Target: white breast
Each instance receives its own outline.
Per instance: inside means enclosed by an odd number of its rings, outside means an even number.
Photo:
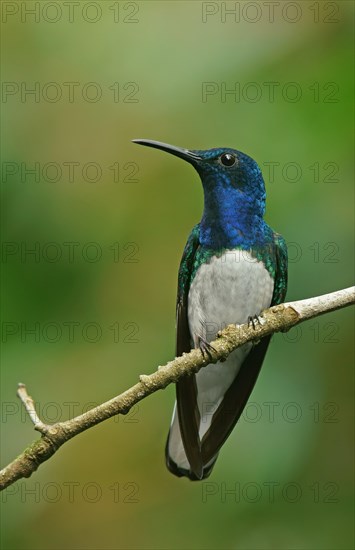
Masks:
[[[194,338],[199,335],[208,340],[214,337],[218,331],[230,323],[239,324],[247,322],[249,316],[258,315],[262,310],[270,305],[272,296],[274,283],[269,273],[261,262],[252,257],[249,252],[241,250],[228,251],[219,257],[213,256],[210,262],[202,264],[197,271],[190,288],[188,299],[188,315],[190,331]]]
[[[249,316],[258,315],[264,309],[270,306],[273,292],[274,281],[262,263],[251,256],[249,252],[240,250],[230,250],[219,257],[213,256],[209,263],[202,264],[199,268],[191,285],[188,298],[188,315],[190,332],[192,336],[194,346],[198,346],[198,336],[210,341],[216,337],[216,333],[229,324],[241,324],[247,322]],[[198,403],[201,417],[200,438],[202,438],[209,426],[213,415],[220,403],[224,395],[236,376],[243,361],[251,348],[251,344],[247,344],[233,352],[224,363],[218,363],[210,365],[200,370],[196,375],[198,391]]]

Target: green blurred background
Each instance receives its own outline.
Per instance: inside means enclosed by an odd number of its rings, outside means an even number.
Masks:
[[[104,2],[2,2],[2,206],[2,463],[3,467],[36,437],[16,398],[16,383],[25,381],[45,421],[64,420],[127,389],[143,373],[150,373],[174,356],[175,293],[178,265],[189,230],[201,217],[202,191],[197,174],[186,164],[166,154],[133,145],[132,138],[148,138],[196,149],[224,146],[237,148],[256,158],[264,173],[267,190],[267,222],[286,237],[290,247],[288,300],[301,299],[353,285],[353,2],[277,2],[273,18],[267,2]],[[225,445],[210,479],[200,484],[172,477],[164,467],[164,447],[174,400],[173,386],[143,401],[128,416],[110,420],[72,440],[30,478],[18,482],[2,494],[1,535],[3,549],[294,549],[353,548],[353,312],[349,309],[327,315],[273,339],[262,373],[243,418]],[[226,16],[223,6],[241,12]],[[240,96],[222,92],[239,88]],[[275,93],[274,100],[269,93],[272,81]],[[25,94],[37,86],[37,95]],[[34,167],[38,174],[25,173]]]

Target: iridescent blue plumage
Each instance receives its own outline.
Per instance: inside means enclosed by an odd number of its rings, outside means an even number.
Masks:
[[[167,151],[191,163],[200,175],[204,191],[204,209],[201,221],[193,228],[185,248],[179,269],[177,305],[177,354],[180,355],[195,345],[208,344],[218,331],[210,328],[222,324],[218,329],[229,323],[243,323],[253,316],[258,316],[265,307],[282,302],[285,298],[287,283],[287,251],[284,239],[267,225],[263,219],[265,208],[265,186],[260,168],[252,158],[241,152],[227,147],[207,150],[188,150],[149,140],[134,140],[139,143]],[[246,345],[232,353],[225,363],[207,366],[196,375],[182,380],[177,385],[177,411],[174,415],[166,447],[167,466],[173,474],[196,480],[205,478],[210,474],[221,447],[238,420],[253,388],[262,364],[270,338],[265,338],[256,346]],[[214,410],[208,421],[204,420],[204,408],[206,404]]]
[[[265,207],[265,189],[263,177],[257,164],[253,159],[241,152],[225,148],[206,151],[192,151],[203,159],[196,164],[196,169],[200,175],[204,190],[204,211],[200,226],[200,241],[204,246],[218,249],[218,247],[231,248],[240,246],[245,247],[264,244],[265,238],[265,223],[263,219]],[[236,160],[232,166],[224,166],[220,160],[223,155],[232,155]]]

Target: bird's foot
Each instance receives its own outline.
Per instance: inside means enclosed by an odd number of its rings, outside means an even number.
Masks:
[[[248,326],[250,329],[251,325],[255,331],[256,328],[256,325],[263,325],[265,321],[264,320],[261,316],[255,315],[248,317]]]
[[[204,359],[206,355],[209,360],[213,360],[213,353],[217,353],[217,350],[206,340],[202,337],[198,335],[197,340],[198,346],[201,352],[204,357]]]

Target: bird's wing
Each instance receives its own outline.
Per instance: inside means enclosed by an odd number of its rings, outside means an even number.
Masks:
[[[192,230],[190,234],[184,250],[180,265],[178,277],[178,286],[176,312],[176,353],[178,357],[184,352],[189,352],[191,349],[191,343],[192,339],[190,333],[188,319],[188,296],[192,271],[197,250],[200,244],[199,235],[200,224],[197,224]]]
[[[283,237],[278,233],[274,233],[274,239],[276,262],[275,275],[274,288],[271,306],[280,304],[284,302],[287,290],[288,274],[287,266],[288,264],[288,259],[287,246],[285,241]]]
[[[244,361],[235,379],[225,394],[221,403],[214,415],[209,429],[204,436],[201,443],[202,460],[204,465],[213,463],[220,449],[230,434],[241,415],[255,384],[263,362],[270,340],[271,336],[262,339],[260,343],[254,346]],[[286,244],[281,235],[274,233],[273,243],[275,272],[274,287],[271,305],[275,305],[283,302],[286,294],[287,286],[287,249]],[[211,469],[211,466],[208,470],[207,475]]]
[[[188,461],[193,472],[199,472],[202,476],[203,466],[200,445],[199,433],[200,415],[197,403],[197,388],[195,375],[185,377],[176,383],[176,393],[177,411],[179,422],[181,436]],[[191,232],[183,253],[178,276],[178,286],[176,316],[176,355],[180,356],[185,352],[189,352],[192,347],[192,340],[189,327],[188,318],[188,297],[191,275],[193,269],[196,252],[200,244],[199,239],[199,224],[197,224]],[[176,464],[172,462],[169,456],[169,438],[166,449],[166,459],[168,468],[177,475],[180,475]]]

